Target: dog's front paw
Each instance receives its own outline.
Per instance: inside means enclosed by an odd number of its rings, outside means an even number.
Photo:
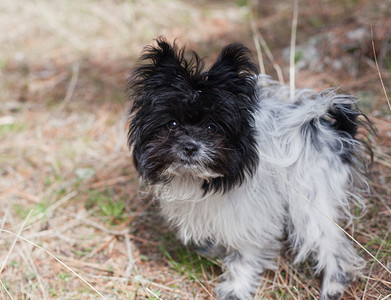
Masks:
[[[322,285],[321,296],[320,300],[339,300],[341,299],[346,288],[351,282],[353,278],[353,276],[342,271],[340,271],[335,274],[329,278],[324,279]]]
[[[218,300],[241,300],[252,299],[252,295],[251,291],[247,290],[242,286],[238,286],[238,284],[234,282],[230,281],[223,281],[217,286],[216,291],[216,295]]]
[[[323,295],[323,293],[320,299],[321,300],[340,300],[342,298],[342,294],[341,292],[337,292],[333,294],[329,294]]]

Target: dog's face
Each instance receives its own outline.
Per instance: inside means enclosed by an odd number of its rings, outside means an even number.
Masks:
[[[178,50],[175,44],[171,46],[161,37],[157,42],[157,47],[147,48],[141,58],[148,63],[137,68],[129,80],[130,97],[133,102],[132,117],[129,129],[129,145],[133,147],[133,156],[135,165],[140,175],[150,184],[166,183],[176,176],[186,176],[201,180],[204,191],[225,191],[243,182],[244,178],[252,174],[257,164],[257,156],[253,115],[257,107],[254,90],[254,73],[257,69],[248,58],[249,50],[240,45],[233,44],[224,48],[215,64],[208,71],[203,71],[203,62],[195,53],[189,61],[184,58],[184,49]]]

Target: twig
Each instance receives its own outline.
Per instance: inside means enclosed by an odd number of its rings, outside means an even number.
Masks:
[[[85,267],[109,273],[113,273],[113,271],[110,267],[102,266],[98,264],[84,261],[75,259],[71,257],[61,256],[63,255],[58,255],[56,256],[62,260],[62,261],[66,261],[69,264],[80,267]]]
[[[102,187],[103,187],[107,188],[108,186],[115,185],[119,183],[126,182],[135,177],[133,176],[135,175],[130,175],[128,176],[122,176],[103,181],[96,182],[90,185],[90,188],[95,189]]]
[[[0,283],[3,288],[6,292],[9,297],[13,300],[14,300],[14,299],[11,294],[8,290],[0,278]]]
[[[156,298],[160,300],[162,299],[155,293],[147,287],[145,287],[145,290],[149,293],[151,294]]]
[[[379,77],[382,87],[384,94],[388,104],[390,111],[391,109],[391,104],[386,90],[384,84],[380,70],[378,63],[377,56],[376,54],[374,41],[373,30],[372,26],[371,25],[371,30],[372,46],[375,62]]]
[[[294,99],[295,89],[295,52],[296,36],[297,32],[298,14],[298,0],[293,0],[293,8],[292,29],[291,33],[290,52],[290,99],[292,103]]]
[[[5,210],[4,215],[1,222],[0,228],[3,229],[5,225],[7,218],[10,214],[10,205],[8,201],[7,203],[7,208]]]
[[[129,278],[133,270],[133,269],[135,262],[132,251],[132,245],[129,234],[124,234],[124,236],[126,247],[126,251],[128,259],[128,263],[126,269],[125,274],[124,276]]]
[[[126,234],[126,231],[122,230],[113,230],[109,229],[102,225],[92,220],[88,219],[83,219],[79,221],[81,221],[81,224],[85,224],[93,227],[101,231],[111,235],[118,236]],[[131,217],[133,217],[132,215]]]
[[[41,200],[40,198],[34,195],[25,192],[23,191],[15,190],[11,192],[13,194],[26,199],[35,203],[39,203]]]
[[[192,274],[193,279],[200,285],[202,289],[204,289],[209,296],[210,298],[208,299],[215,299],[215,298],[211,293],[201,282],[196,276]]]
[[[144,244],[148,244],[153,246],[157,246],[160,244],[157,242],[153,241],[144,239],[144,238],[139,237],[132,234],[129,234],[130,239],[136,241],[140,242]]]
[[[112,234],[112,236],[97,248],[90,252],[85,258],[90,258],[92,257],[101,251],[111,243],[117,235],[122,235],[125,233],[122,230],[132,222],[136,216],[145,210],[153,204],[151,202],[147,204],[147,205],[140,208],[131,216],[120,225],[119,226],[119,231],[111,231],[100,225],[92,221],[88,220],[84,220],[86,223],[95,224],[91,226],[95,226],[100,227],[102,231]]]
[[[55,210],[62,205],[77,195],[79,193],[76,191],[74,191],[70,193],[64,196],[64,197],[57,201],[46,209],[45,212],[39,214],[34,217],[30,220],[30,224],[31,224],[37,221],[49,213],[53,212]]]
[[[389,234],[391,229],[391,225],[390,225],[384,237],[381,241],[381,243],[376,254],[377,257],[380,252],[388,235]],[[369,282],[369,280],[367,279],[364,290],[363,294],[362,299],[365,299],[365,297],[367,290]],[[368,277],[370,277],[372,273],[375,262],[373,262],[368,273]]]
[[[72,66],[72,76],[69,84],[67,90],[66,94],[63,100],[56,110],[57,111],[59,111],[63,109],[68,103],[72,98],[78,79],[79,72],[80,66],[80,62],[74,62]]]
[[[22,224],[19,230],[19,231],[15,237],[15,238],[4,260],[0,269],[0,274],[1,274],[6,264],[9,257],[13,250],[14,246],[15,246],[18,239],[18,238],[23,230],[27,221],[30,216],[32,211],[30,210],[26,218],[24,219]],[[3,230],[5,229],[0,229]]]
[[[362,278],[364,278],[368,280],[372,280],[375,281],[380,282],[389,287],[390,289],[391,287],[391,281],[387,281],[377,278],[375,278],[367,276],[362,276]]]
[[[4,232],[12,235],[22,240],[31,244],[44,252],[53,258],[57,261],[81,280],[103,299],[105,299],[105,297],[95,288],[87,281],[80,275],[68,266],[53,254],[44,248],[33,242],[13,232],[4,229],[0,229],[1,232]]]
[[[283,77],[283,73],[281,68],[275,59],[271,51],[262,35],[258,30],[257,33],[257,37],[267,56],[272,63],[274,68],[276,71],[278,79],[281,84],[285,84],[285,81]]]
[[[316,297],[315,296],[307,286],[307,285],[303,283],[300,279],[295,273],[296,272],[291,272],[293,278],[294,276],[294,278],[307,292],[313,299],[314,299],[318,298]],[[284,263],[284,266],[285,268],[293,271],[289,265],[290,264]]]
[[[262,52],[260,45],[260,41],[257,32],[257,30],[253,16],[251,12],[250,17],[250,22],[252,33],[252,35],[253,39],[257,54],[258,62],[260,69],[261,74],[266,74],[266,73]]]
[[[114,240],[116,235],[113,235],[110,237],[103,243],[97,248],[96,248],[83,258],[88,259],[94,256],[105,248]]]
[[[282,277],[280,272],[276,272],[280,281],[285,288],[293,298],[293,299],[297,300],[298,299],[293,293],[286,283],[285,283],[283,278]]]
[[[131,278],[131,281],[134,283],[140,282],[142,285],[151,285],[156,287],[160,289],[166,290],[170,292],[186,293],[180,290],[176,290],[168,286],[151,281],[142,277],[142,275],[136,275]],[[112,276],[108,276],[96,274],[88,274],[85,276],[93,277],[91,278],[96,278],[108,280],[114,280],[124,282],[128,282],[129,278],[124,277]]]
[[[44,299],[48,299],[47,291],[46,291],[43,283],[42,278],[39,273],[37,269],[34,261],[32,257],[30,252],[26,248],[28,247],[23,247],[24,253],[20,247],[17,247],[18,250],[20,255],[30,267],[34,272],[36,274],[36,278],[39,286],[43,295]],[[25,252],[26,254],[26,255],[24,254]]]

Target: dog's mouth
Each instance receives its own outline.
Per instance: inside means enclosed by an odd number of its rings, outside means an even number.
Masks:
[[[179,158],[177,165],[181,165],[185,167],[190,167],[194,166],[194,167],[198,165],[199,166],[201,165],[198,159],[197,158],[189,157]]]
[[[209,180],[215,178],[224,176],[222,174],[218,173],[205,166],[194,159],[188,158],[189,159],[184,159],[172,164],[166,169],[164,173],[170,177],[175,176],[182,176],[198,178],[205,180]]]

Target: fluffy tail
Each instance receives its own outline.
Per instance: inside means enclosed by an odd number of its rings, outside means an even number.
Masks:
[[[364,140],[358,136],[358,132],[360,128],[364,129],[368,133],[374,133],[375,130],[371,122],[366,115],[359,110],[354,100],[351,100],[351,103],[341,102],[335,102],[329,109],[327,113],[323,119],[328,118],[325,122],[329,122],[330,126],[335,130],[342,136],[359,142],[366,151],[370,156],[370,163],[374,162],[373,161],[373,152],[369,143],[368,140]]]

